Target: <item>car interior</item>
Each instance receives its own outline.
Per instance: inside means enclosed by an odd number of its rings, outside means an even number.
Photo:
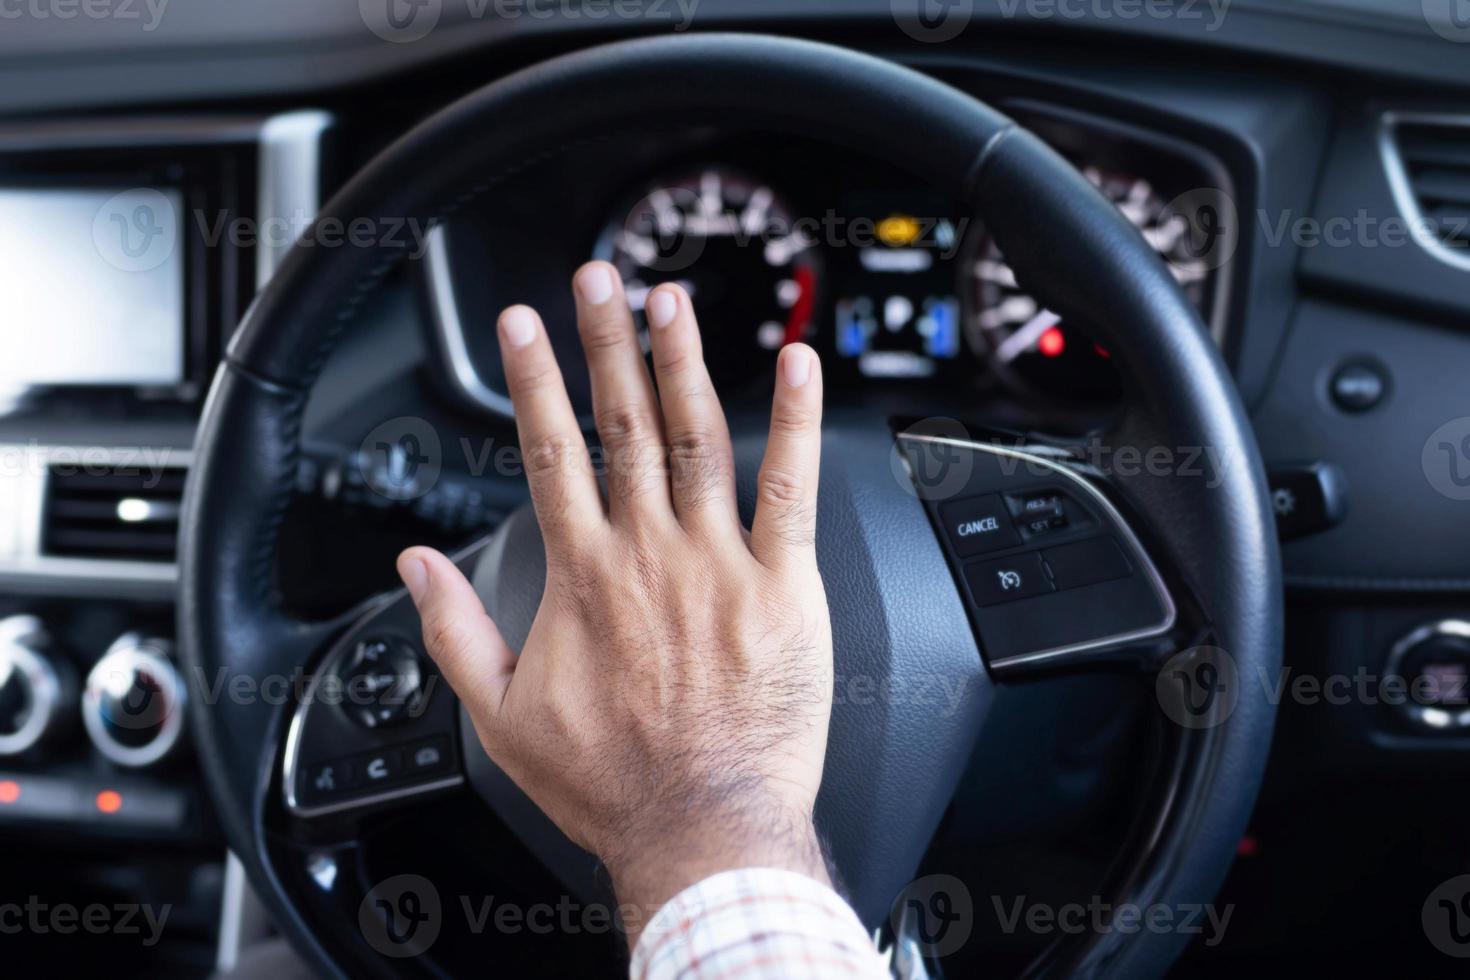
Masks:
[[[742,515],[749,520],[779,350],[804,341],[822,357],[826,397],[817,551],[832,610],[836,662],[832,729],[817,820],[844,893],[899,976],[1216,976],[1291,969],[1459,977],[1470,954],[1470,523],[1470,11],[1461,0],[477,0],[0,0],[0,949],[15,976],[619,976],[629,965],[608,876],[497,769],[432,660],[393,561],[410,544],[439,547],[462,567],[512,646],[530,629],[547,573],[495,332],[498,312],[520,302],[540,310],[596,457],[590,390],[568,283],[584,261],[612,262],[638,319],[652,287],[676,281],[691,293],[734,442]]]

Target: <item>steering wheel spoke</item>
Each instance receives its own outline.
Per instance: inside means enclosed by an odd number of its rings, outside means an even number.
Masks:
[[[458,700],[423,649],[420,620],[406,591],[400,588],[365,602],[308,675],[288,728],[281,771],[281,793],[286,810],[294,817],[311,820],[349,817],[407,803],[464,785],[463,756],[459,745]],[[484,548],[483,542],[466,549],[455,558],[468,573]]]
[[[898,436],[898,449],[936,530],[991,674],[1002,680],[1103,665],[1128,665],[1153,669],[1197,631],[1193,616],[1183,616],[1173,588],[1128,518],[1106,490],[1106,483],[1067,454],[1052,447],[957,437],[911,430]]]

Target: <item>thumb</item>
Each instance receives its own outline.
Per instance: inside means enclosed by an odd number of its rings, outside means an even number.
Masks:
[[[465,703],[475,721],[493,723],[504,700],[518,659],[486,612],[480,598],[458,567],[442,554],[430,548],[416,547],[404,551],[397,560],[397,569],[421,617],[425,647],[457,695]]]

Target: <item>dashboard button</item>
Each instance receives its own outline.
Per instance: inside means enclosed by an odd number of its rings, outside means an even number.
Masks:
[[[304,787],[304,795],[316,798],[327,797],[353,790],[358,786],[358,773],[352,761],[347,759],[339,759],[308,766],[303,773]]]
[[[965,565],[965,575],[977,606],[987,606],[1027,598],[1052,592],[1054,588],[1042,565],[1040,556],[1033,551],[1003,559]]]
[[[1132,573],[1130,564],[1118,545],[1111,537],[1098,537],[1084,541],[1046,550],[1041,554],[1051,571],[1057,590],[1072,589],[1125,577]]]
[[[991,495],[948,503],[941,507],[940,512],[945,531],[956,552],[964,558],[1019,544],[1019,540],[1006,508],[998,495]]]
[[[1377,406],[1384,398],[1388,388],[1388,380],[1385,372],[1377,363],[1355,362],[1340,367],[1331,378],[1330,387],[1332,399],[1340,410],[1350,413],[1366,412]]]

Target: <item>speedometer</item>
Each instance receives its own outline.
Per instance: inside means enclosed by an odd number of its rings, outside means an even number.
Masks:
[[[1116,396],[1119,389],[1118,375],[1109,363],[1110,352],[1093,339],[1088,323],[1065,322],[1018,286],[1015,274],[989,235],[979,235],[970,249],[966,328],[971,347],[1002,381],[1025,391],[1043,391],[1081,401],[1103,400]],[[1088,167],[1081,170],[1085,177],[1114,203],[1164,259],[1185,292],[1198,308],[1204,307],[1211,266],[1192,248],[1190,219],[1172,208],[1150,181],[1140,176]]]
[[[710,165],[672,174],[656,182],[609,222],[596,246],[595,256],[613,263],[623,278],[629,302],[645,330],[642,313],[649,292],[662,282],[678,282],[690,293],[700,320],[707,361],[717,380],[748,376],[753,352],[779,350],[784,344],[807,339],[812,329],[819,273],[814,237],[802,230],[790,206],[766,183],[731,167]]]

